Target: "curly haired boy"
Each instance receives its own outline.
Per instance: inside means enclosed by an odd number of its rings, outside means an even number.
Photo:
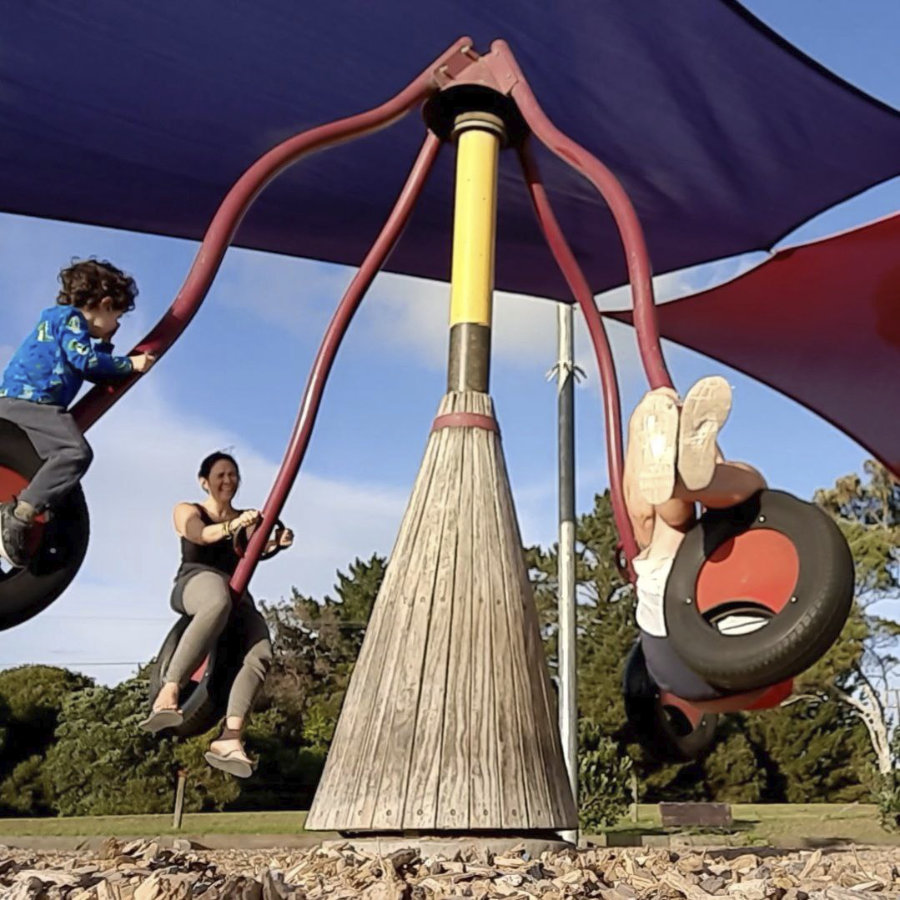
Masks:
[[[27,535],[36,516],[56,503],[79,483],[94,455],[68,409],[84,381],[102,382],[149,370],[155,360],[153,355],[113,356],[111,340],[123,315],[133,309],[138,290],[134,280],[109,262],[91,259],[74,262],[58,274],[61,285],[56,306],[43,310],[36,325],[11,358],[0,382],[0,417],[16,424],[27,436],[44,463],[15,500],[0,504],[0,554],[15,568],[27,565]]]

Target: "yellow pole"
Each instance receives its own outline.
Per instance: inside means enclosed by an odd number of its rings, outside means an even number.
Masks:
[[[500,145],[504,134],[502,122],[489,113],[471,112],[460,115],[456,120],[454,133],[457,137],[457,154],[450,312],[450,348],[448,372],[448,390],[471,390],[487,392],[489,380],[490,334],[494,272],[498,165]]]

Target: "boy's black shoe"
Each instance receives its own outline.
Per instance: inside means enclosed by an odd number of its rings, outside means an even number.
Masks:
[[[14,516],[15,502],[0,503],[0,553],[13,567],[22,568],[28,564],[27,537],[32,525]]]

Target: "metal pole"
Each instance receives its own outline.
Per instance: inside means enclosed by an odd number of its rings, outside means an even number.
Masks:
[[[489,381],[496,230],[496,212],[499,154],[504,134],[503,121],[487,112],[471,111],[457,116],[454,127],[457,149],[451,277],[450,325],[447,391],[489,392]]]
[[[575,370],[574,366],[573,307],[561,302],[558,306],[558,360],[557,365],[558,413],[559,521],[558,583],[558,627],[559,723],[562,747],[572,793],[577,807],[578,799],[577,768],[578,764],[576,657],[575,543],[574,400]],[[561,832],[561,838],[577,844],[577,830]]]
[[[173,814],[173,829],[181,830],[182,824],[184,798],[186,779],[187,774],[185,770],[179,770],[177,774],[177,781],[175,803]]]

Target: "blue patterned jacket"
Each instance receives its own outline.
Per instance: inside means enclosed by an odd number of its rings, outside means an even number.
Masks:
[[[70,306],[55,306],[44,310],[34,330],[23,342],[8,363],[0,383],[0,396],[66,407],[73,401],[85,379],[92,381],[102,381],[111,377],[127,375],[133,371],[131,360],[127,357],[111,355],[112,344],[99,342],[93,345],[87,321],[81,311]]]

